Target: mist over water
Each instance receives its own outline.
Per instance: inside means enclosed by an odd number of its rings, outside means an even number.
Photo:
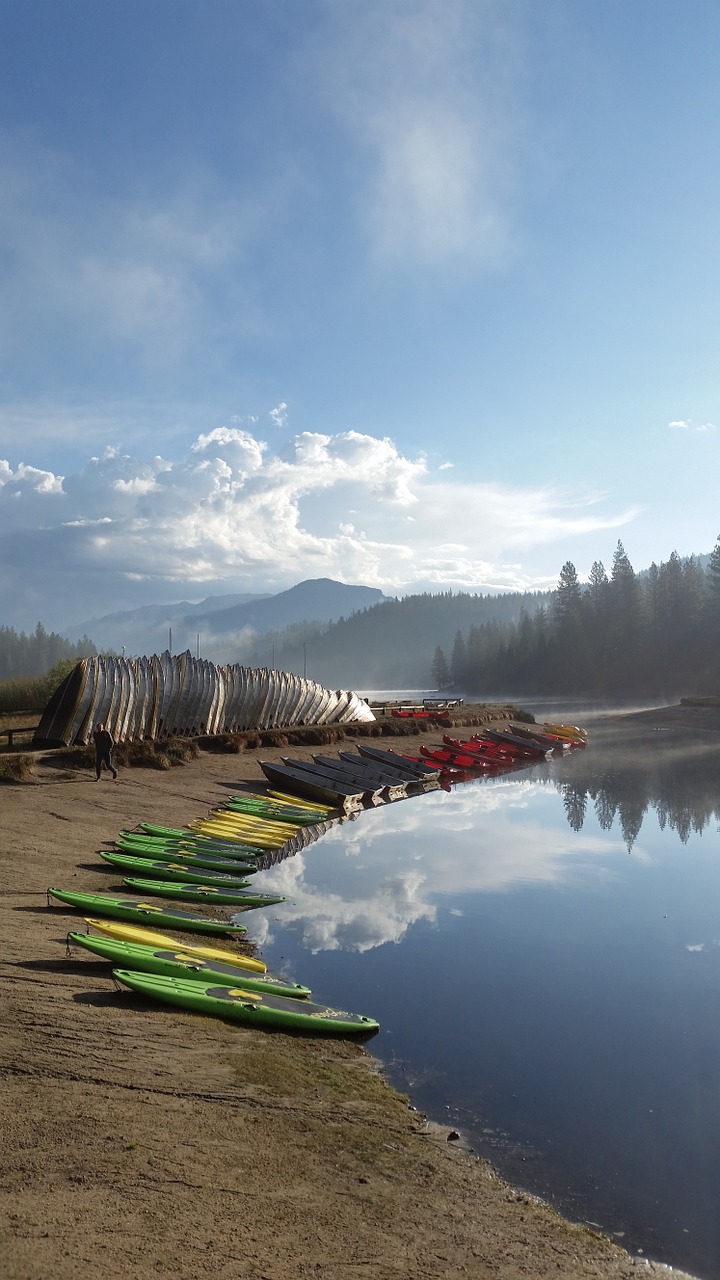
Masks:
[[[288,895],[288,901],[250,924],[270,966],[312,986],[317,999],[378,1017],[382,1031],[368,1046],[417,1107],[464,1133],[474,1150],[515,1182],[552,1200],[566,1215],[597,1225],[633,1250],[711,1278],[720,1270],[720,1237],[714,1189],[720,1184],[720,755],[714,734],[680,737],[640,725],[620,738],[612,720],[596,720],[589,747],[509,775],[473,781],[359,815],[263,875],[264,884]]]

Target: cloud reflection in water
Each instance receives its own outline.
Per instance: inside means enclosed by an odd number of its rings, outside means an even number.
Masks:
[[[283,894],[288,900],[274,908],[272,915],[254,913],[250,927],[253,939],[259,946],[271,941],[278,927],[290,930],[301,945],[312,951],[339,950],[365,951],[402,938],[411,925],[423,920],[434,925],[442,905],[461,909],[464,895],[506,891],[525,883],[558,884],[577,876],[612,876],[607,854],[627,856],[623,840],[569,830],[554,788],[544,781],[497,780],[433,793],[360,815],[358,821],[333,828],[319,842],[264,874],[262,888]]]

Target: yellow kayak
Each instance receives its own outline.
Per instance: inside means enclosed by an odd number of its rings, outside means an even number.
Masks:
[[[200,959],[217,960],[236,966],[241,969],[264,973],[267,969],[265,963],[259,960],[215,947],[192,944],[179,944],[178,939],[141,927],[109,919],[85,918],[85,922],[94,929],[110,937],[129,942],[181,951]]]
[[[302,810],[306,810],[312,812],[316,812],[329,818],[335,816],[339,811],[317,803],[304,799],[300,797],[274,790],[269,790],[268,795],[273,798],[289,806],[292,805]]]
[[[225,809],[211,811],[207,820],[221,823],[237,830],[248,831],[267,831],[274,835],[275,831],[295,835],[301,824],[290,820],[269,816],[259,817]]]
[[[585,742],[588,740],[588,731],[578,726],[563,725],[546,722],[544,726],[549,732],[568,739],[576,741]]]
[[[285,834],[270,835],[259,831],[254,831],[250,840],[247,832],[243,834],[238,831],[233,831],[230,827],[209,821],[205,821],[189,824],[191,829],[201,834],[213,835],[242,844],[252,843],[255,847],[275,849],[280,848],[287,842],[289,836]]]

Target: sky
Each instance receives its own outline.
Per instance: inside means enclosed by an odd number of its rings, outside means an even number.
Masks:
[[[317,576],[378,587],[390,596],[418,589],[487,592],[552,588],[568,559],[585,578],[595,560],[609,568],[619,539],[636,570],[678,554],[708,553],[720,533],[720,256],[719,251],[720,0],[542,0],[119,0],[0,0],[0,625],[56,630],[121,609],[236,592],[272,593]]]

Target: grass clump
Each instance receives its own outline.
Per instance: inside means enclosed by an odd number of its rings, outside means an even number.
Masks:
[[[34,761],[32,756],[28,754],[11,754],[0,758],[0,783],[21,783],[28,782],[34,777]]]

